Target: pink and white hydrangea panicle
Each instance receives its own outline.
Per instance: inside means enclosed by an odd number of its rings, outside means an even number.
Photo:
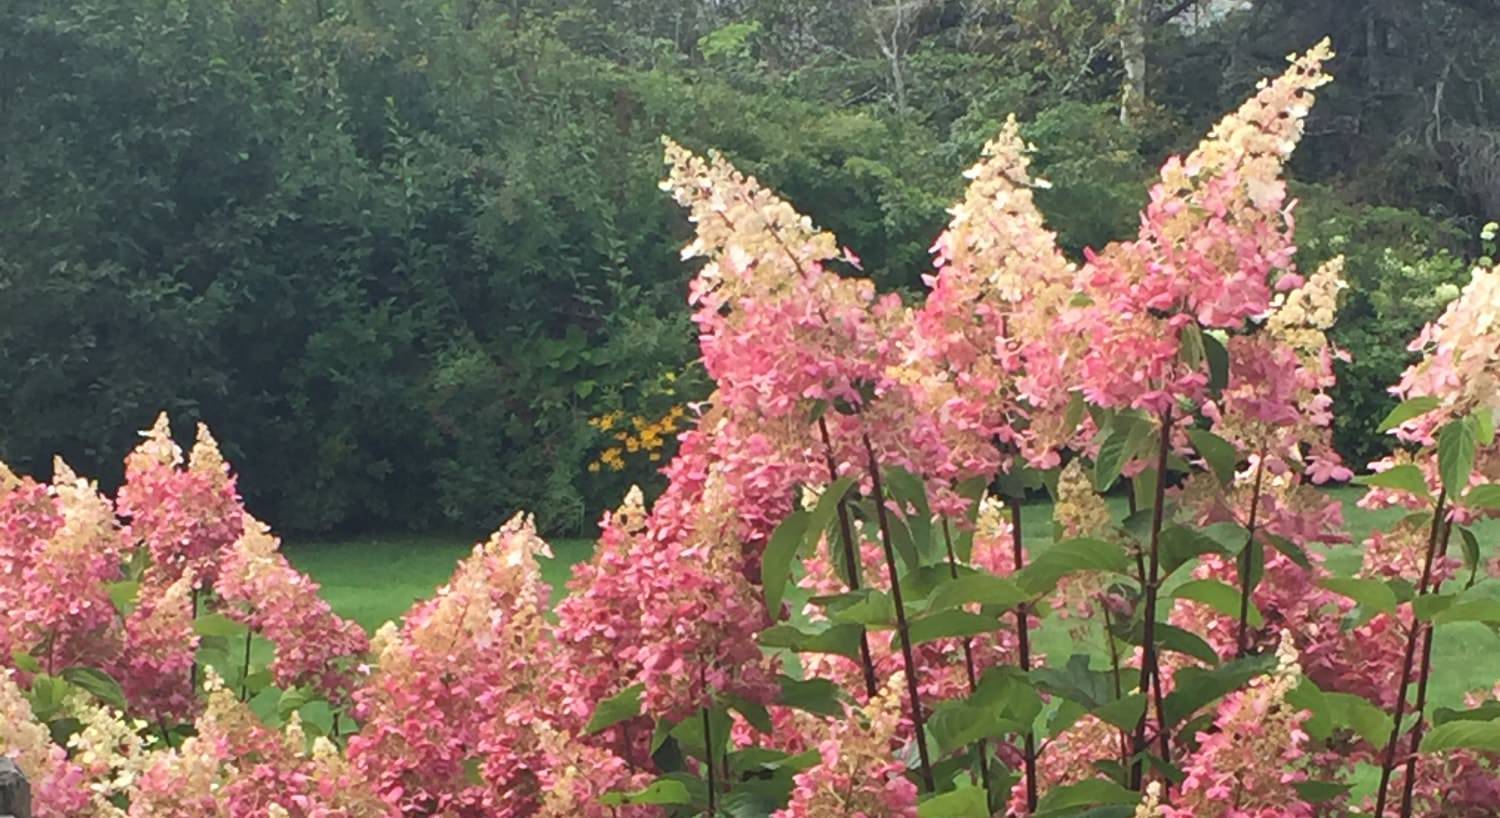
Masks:
[[[355,818],[396,818],[400,813],[377,797],[365,780],[350,773],[328,741],[314,742],[312,751],[295,713],[283,731],[270,730],[225,686],[222,679],[210,668],[205,673],[206,705],[195,723],[195,734],[183,740],[182,745],[155,753],[136,781],[128,813],[130,818]]]
[[[1279,664],[1272,674],[1252,680],[1248,688],[1229,694],[1219,702],[1213,728],[1197,734],[1198,750],[1184,762],[1186,777],[1165,813],[1168,818],[1313,818],[1317,808],[1301,799],[1293,785],[1309,779],[1304,767],[1308,738],[1302,727],[1310,714],[1291,707],[1286,697],[1300,682],[1302,673],[1291,633],[1284,632],[1277,653]]]
[[[1167,818],[1161,803],[1161,786],[1159,781],[1152,781],[1147,784],[1145,796],[1135,810],[1133,818]]]
[[[152,760],[152,748],[156,743],[156,737],[147,733],[150,727],[146,721],[129,718],[119,711],[91,702],[80,694],[67,704],[69,712],[79,720],[80,729],[66,739],[71,760],[82,768],[91,797],[91,814],[97,818],[124,818],[126,813],[116,803],[128,798],[141,775]]]
[[[1060,733],[1044,743],[1037,757],[1037,777],[1043,796],[1050,790],[1094,779],[1102,779],[1106,777],[1097,766],[1097,762],[1108,761],[1123,762],[1125,754],[1124,738],[1120,729],[1092,715],[1084,715]],[[1008,815],[1021,816],[1028,815],[1026,782],[1018,779],[1013,785],[1010,795]]]
[[[194,628],[193,589],[195,580],[190,570],[164,587],[155,573],[149,571],[137,594],[138,606],[124,617],[124,644],[114,668],[114,675],[118,678],[134,712],[163,723],[190,720],[199,704],[193,685],[193,670],[200,639]]]
[[[224,557],[214,590],[229,607],[228,613],[273,643],[276,655],[269,667],[276,685],[285,689],[302,686],[315,689],[337,707],[346,704],[357,681],[354,666],[370,647],[367,636],[357,624],[339,617],[319,595],[319,584],[294,568],[280,551],[280,543],[263,524],[246,514],[240,527],[243,532]]]
[[[1077,357],[1079,338],[1058,334],[1053,327],[1075,291],[1077,270],[1062,254],[1035,204],[1032,190],[1046,184],[1030,176],[1027,150],[1014,117],[1010,117],[999,135],[984,146],[983,159],[965,174],[970,181],[964,200],[951,209],[951,224],[934,245],[937,271],[926,279],[931,288],[916,321],[922,356],[939,361],[956,394],[952,401],[975,404],[967,413],[1003,442],[1015,444],[1033,465],[1055,466],[1058,451],[1076,431],[1059,423],[1072,399],[1067,368]]]
[[[830,816],[858,816],[862,818],[917,818],[917,787],[906,777],[904,766],[895,759],[893,750],[902,718],[903,675],[899,671],[892,675],[879,694],[863,707],[842,719],[825,722],[825,730],[817,745],[820,763],[796,775],[791,799],[787,806],[773,813],[773,818],[826,818]]]
[[[119,651],[119,635],[114,607],[105,585],[120,578],[124,543],[109,500],[98,493],[95,483],[80,478],[60,459],[55,460],[53,483],[44,490],[25,482],[4,497],[5,531],[0,532],[0,556],[10,577],[0,592],[0,599],[9,605],[0,621],[0,647],[32,654],[49,673],[74,665],[98,667],[108,663]]]
[[[125,480],[117,496],[119,512],[130,519],[132,536],[149,550],[153,566],[173,580],[190,569],[201,586],[214,583],[221,559],[241,534],[244,512],[233,478],[208,429],[200,423],[191,459],[184,469],[181,449],[173,442],[165,412],[150,430],[142,433],[145,439],[125,461]]]
[[[1165,164],[1142,218],[1140,241],[1149,245],[1151,262],[1139,270],[1136,298],[1141,309],[1188,312],[1204,327],[1237,328],[1269,307],[1273,282],[1279,289],[1302,283],[1293,270],[1292,221],[1282,174],[1285,164],[1301,138],[1315,90],[1331,80],[1322,67],[1334,55],[1326,39],[1303,54],[1290,56],[1291,67],[1276,80],[1262,81],[1256,94],[1218,124],[1186,159],[1171,158]],[[1272,281],[1277,273],[1285,273],[1284,280]]]
[[[1496,411],[1500,406],[1500,337],[1500,265],[1490,269],[1475,268],[1469,283],[1438,319],[1425,327],[1410,346],[1411,351],[1423,353],[1423,358],[1406,370],[1392,393],[1403,399],[1426,397],[1439,399],[1438,407],[1401,424],[1395,431],[1399,438],[1426,446],[1434,442],[1436,433],[1447,421],[1479,410]]]
[[[406,815],[490,816],[496,808],[494,787],[473,774],[474,765],[484,768],[495,720],[523,705],[535,709],[521,717],[545,718],[552,702],[550,675],[557,671],[541,607],[550,594],[542,581],[535,555],[547,553],[529,517],[519,514],[461,561],[450,582],[410,611],[399,629],[390,622],[374,638],[377,668],[354,696],[355,712],[363,727],[349,742],[350,761],[382,797]]]
[[[544,721],[531,725],[537,753],[541,760],[534,771],[539,798],[534,807],[528,804],[524,812],[517,811],[521,804],[507,805],[508,812],[503,808],[499,815],[515,815],[519,818],[650,818],[662,814],[659,808],[647,806],[614,807],[600,803],[601,796],[612,791],[640,789],[650,784],[651,774],[631,772],[625,760],[598,747],[579,740],[577,736],[557,731]]]
[[[0,667],[0,758],[12,759],[28,777],[32,790],[34,816],[38,818],[73,818],[89,815],[91,795],[83,768],[68,758],[64,749],[53,742],[47,726],[37,721],[30,704],[11,670]]]

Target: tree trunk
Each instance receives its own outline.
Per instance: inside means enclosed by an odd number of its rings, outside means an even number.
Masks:
[[[1121,62],[1124,70],[1121,93],[1120,122],[1127,126],[1137,125],[1147,105],[1146,60],[1146,5],[1143,0],[1119,0],[1117,22],[1120,33]]]

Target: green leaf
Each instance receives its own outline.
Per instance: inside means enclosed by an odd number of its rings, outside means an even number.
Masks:
[[[1305,550],[1296,544],[1283,537],[1262,531],[1257,534],[1258,538],[1270,543],[1275,549],[1290,559],[1297,565],[1305,570],[1312,570],[1312,564]]]
[[[845,711],[840,699],[840,688],[831,681],[826,679],[799,680],[783,675],[780,679],[781,692],[778,702],[783,705],[819,715],[842,717]]]
[[[769,712],[765,706],[733,694],[724,694],[724,701],[731,709],[739,713],[746,721],[750,725],[762,734],[768,735],[772,733],[773,727]]]
[[[105,586],[109,597],[117,612],[122,616],[127,616],[136,606],[140,585],[139,581],[129,580],[109,583]]]
[[[1101,779],[1090,779],[1070,785],[1051,788],[1040,800],[1035,816],[1060,815],[1066,810],[1077,807],[1101,805],[1133,805],[1139,803],[1140,793],[1125,788],[1114,782]]]
[[[312,691],[300,688],[293,688],[283,692],[278,701],[277,708],[277,715],[285,722],[292,714],[317,698]]]
[[[1211,553],[1225,555],[1232,555],[1242,548],[1249,534],[1244,529],[1230,524],[1221,524],[1201,531],[1187,526],[1169,525],[1162,530],[1160,537],[1161,576],[1167,577],[1203,554]],[[1238,536],[1231,536],[1221,525],[1229,525]],[[1234,542],[1233,547],[1226,546],[1225,539]]]
[[[918,804],[918,818],[989,818],[988,795],[984,788],[976,787],[968,787],[932,796]]]
[[[863,588],[858,591],[844,593],[833,597],[815,598],[811,601],[817,604],[823,604],[829,620],[836,624],[851,624],[881,627],[891,627],[896,620],[894,604],[890,596],[883,591],[871,588]]]
[[[1360,609],[1361,615],[1357,622],[1361,623],[1380,613],[1394,613],[1397,603],[1396,596],[1389,586],[1380,580],[1346,577],[1323,579],[1319,584],[1323,587],[1356,602]]]
[[[899,467],[891,467],[886,470],[887,485],[893,498],[900,502],[903,508],[910,505],[912,513],[903,515],[917,550],[929,558],[933,556],[932,514],[923,481],[908,471]]]
[[[992,617],[970,613],[960,610],[948,610],[918,617],[908,621],[908,633],[910,641],[913,646],[939,639],[969,637],[993,631],[999,627],[997,620]]]
[[[1208,605],[1219,613],[1238,620],[1241,602],[1241,591],[1213,578],[1185,582],[1173,592],[1173,596],[1180,599],[1189,599]],[[1251,626],[1260,627],[1263,623],[1263,617],[1252,600],[1248,606],[1248,621]]]
[[[1229,364],[1229,354],[1222,340],[1213,332],[1203,333],[1204,354],[1208,365],[1209,377],[1208,389],[1211,393],[1217,395],[1228,385]]]
[[[826,486],[809,516],[805,530],[806,541],[810,549],[816,547],[818,540],[829,527],[837,514],[839,505],[856,481],[854,476],[844,476]],[[835,537],[830,537],[830,544],[834,541]]]
[[[201,636],[210,637],[231,637],[243,635],[248,630],[245,625],[219,613],[207,613],[197,617],[194,623],[194,631]]]
[[[864,630],[862,626],[850,624],[834,625],[818,631],[804,631],[790,624],[782,624],[763,630],[759,638],[762,646],[770,648],[783,648],[800,653],[826,653],[840,655],[856,660],[859,656],[859,639]]]
[[[109,674],[99,669],[84,667],[71,667],[62,671],[61,678],[70,684],[93,695],[102,702],[123,711],[129,707],[120,684]]]
[[[1383,471],[1356,477],[1353,482],[1360,485],[1396,489],[1430,501],[1433,499],[1428,489],[1425,478],[1419,468],[1412,464],[1402,464]]]
[[[585,729],[585,734],[594,734],[620,723],[636,717],[641,714],[641,696],[644,688],[643,684],[639,683],[629,687],[617,694],[600,702],[596,707]]]
[[[1232,444],[1209,431],[1200,429],[1190,429],[1187,433],[1195,449],[1222,485],[1227,485],[1233,481],[1239,455]]]
[[[1472,509],[1493,510],[1500,510],[1500,484],[1488,483],[1471,488],[1464,498],[1464,504]]]
[[[1309,803],[1324,803],[1344,796],[1352,789],[1352,785],[1329,781],[1308,780],[1295,782],[1293,786],[1302,800]]]
[[[1483,598],[1458,603],[1434,615],[1432,621],[1436,624],[1446,624],[1460,622],[1479,622],[1489,624],[1500,624],[1500,599],[1490,598]]]
[[[1412,601],[1414,614],[1419,620],[1430,621],[1438,614],[1453,606],[1458,601],[1457,594],[1430,593],[1416,598]]]
[[[1500,752],[1500,721],[1477,721],[1462,720],[1449,722],[1435,727],[1424,737],[1420,747],[1421,753],[1431,753],[1452,749],[1473,749],[1489,752]]]
[[[761,576],[767,608],[773,621],[780,620],[782,612],[782,599],[789,579],[791,563],[804,540],[811,515],[805,511],[799,510],[793,512],[777,526],[764,550],[761,565]]]
[[[1146,699],[1143,693],[1137,692],[1123,696],[1092,711],[1096,717],[1108,723],[1124,729],[1132,729],[1136,726],[1145,710]]]
[[[1330,711],[1330,716],[1336,726],[1347,726],[1371,745],[1378,747],[1388,740],[1392,729],[1392,719],[1388,714],[1364,698],[1353,694],[1328,692],[1323,694]]]
[[[1467,418],[1448,422],[1438,433],[1437,447],[1439,471],[1444,488],[1450,497],[1460,497],[1467,486],[1473,468],[1477,447],[1476,433],[1472,419]]]
[[[1163,649],[1185,654],[1211,665],[1219,664],[1220,658],[1211,645],[1194,633],[1170,624],[1158,622],[1154,626],[1155,639]]]
[[[616,792],[607,793],[599,797],[599,803],[608,806],[643,805],[686,805],[692,803],[689,791],[683,782],[671,779],[660,779],[643,789],[630,793]]]
[[[1106,434],[1095,459],[1094,478],[1095,487],[1099,492],[1107,491],[1118,478],[1131,453],[1132,446],[1130,429],[1113,427]]]
[[[1032,670],[1029,675],[1037,687],[1044,691],[1078,703],[1089,710],[1096,709],[1115,699],[1113,677],[1111,671],[1090,669],[1090,656],[1084,654],[1073,654],[1064,668],[1046,666]]]
[[[1406,421],[1420,416],[1438,407],[1441,402],[1438,398],[1430,396],[1421,396],[1414,398],[1408,399],[1397,406],[1383,419],[1377,428],[1377,432],[1385,432],[1395,428]]]
[[[939,585],[929,599],[927,611],[936,612],[973,603],[1006,607],[1014,607],[1029,600],[1030,596],[1013,581],[985,573],[974,573],[947,580]]]
[[[946,755],[980,740],[1022,731],[1023,725],[1001,717],[994,712],[959,701],[947,701],[934,707],[926,723],[927,732],[930,740],[936,743],[939,755]]]
[[[1471,416],[1474,426],[1476,441],[1480,447],[1490,447],[1495,441],[1495,419],[1493,410],[1485,407],[1480,407]]]
[[[44,672],[41,663],[34,657],[25,651],[17,650],[11,653],[12,662],[17,669],[29,674],[38,674]]]
[[[1251,679],[1267,672],[1275,666],[1278,659],[1273,655],[1240,658],[1211,669],[1185,667],[1178,671],[1174,678],[1174,689],[1163,700],[1163,708],[1169,728],[1188,718],[1200,709],[1228,693],[1245,685]]]
[[[1049,592],[1064,575],[1080,571],[1100,571],[1120,573],[1128,569],[1130,561],[1122,547],[1117,544],[1102,540],[1083,538],[1056,543],[1044,551],[1016,576],[1016,581],[1024,590],[1037,595]]]

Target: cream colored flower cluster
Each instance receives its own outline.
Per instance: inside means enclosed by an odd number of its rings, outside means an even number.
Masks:
[[[1324,262],[1304,285],[1284,295],[1278,295],[1266,324],[1266,331],[1304,356],[1317,354],[1328,347],[1326,332],[1337,320],[1339,294],[1349,286],[1343,276],[1345,261],[1341,255]]]

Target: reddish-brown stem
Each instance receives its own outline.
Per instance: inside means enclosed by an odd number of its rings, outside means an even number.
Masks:
[[[243,701],[248,701],[249,694],[248,687],[248,678],[251,659],[251,652],[253,632],[247,628],[246,634],[243,664],[241,678],[240,699]]]
[[[977,692],[977,677],[970,639],[965,638],[962,643],[966,671],[970,693]],[[953,546],[949,521],[944,517],[942,524],[951,578],[956,580],[959,576],[956,554]],[[986,790],[989,785],[987,740],[981,738],[977,743],[980,779]]]
[[[711,737],[711,729],[709,709],[705,707],[702,711],[702,718],[705,746],[705,761],[707,769],[707,782],[708,816],[717,816],[716,795],[716,782],[715,769],[713,757],[714,753]]]
[[[1123,688],[1120,659],[1118,650],[1112,630],[1112,617],[1105,596],[1101,593],[1098,598],[1098,603],[1104,618],[1104,636],[1110,656],[1115,699],[1123,698]],[[1120,731],[1120,750],[1122,764],[1128,764],[1130,755],[1129,748],[1129,735],[1122,727]]]
[[[893,605],[897,621],[897,632],[902,652],[914,731],[920,762],[920,774],[927,791],[935,791],[935,782],[926,741],[925,722],[921,704],[916,661],[913,654],[899,578],[899,572],[886,508],[882,481],[873,445],[866,432],[863,436],[872,482],[873,497],[891,588]]]
[[[1024,747],[1023,761],[1028,812],[1035,812],[1038,803],[1037,758],[1034,730],[1028,729],[1023,737]],[[1009,501],[1011,513],[1013,557],[1013,571],[1018,572],[1024,568],[1024,556],[1021,497],[1010,497]],[[1025,603],[1016,607],[1019,665],[1023,673],[1029,673],[1031,663],[1029,633],[1029,612]]]
[[[840,498],[837,508],[842,550],[848,567],[848,585],[851,591],[858,591],[860,587],[860,574],[861,562],[855,548],[848,508],[844,498]],[[862,628],[859,637],[859,650],[864,681],[867,697],[872,699],[878,693],[878,684],[866,629]],[[837,481],[839,477],[831,438],[825,418],[819,417],[818,422],[830,483]]]
[[[1247,540],[1239,561],[1237,570],[1239,575],[1241,593],[1236,644],[1238,657],[1244,657],[1248,650],[1248,612],[1252,590],[1250,581],[1253,546],[1258,518],[1258,512],[1264,473],[1265,450],[1262,448],[1256,467],[1247,527]]]
[[[1428,685],[1430,676],[1432,649],[1435,625],[1429,622],[1424,629],[1422,654],[1418,677],[1418,687],[1415,708],[1416,721],[1413,727],[1406,764],[1402,801],[1399,814],[1402,818],[1412,818],[1413,798],[1418,754],[1425,730],[1424,719]],[[1452,527],[1452,523],[1445,523],[1441,542],[1438,552],[1438,558],[1446,557]],[[1433,580],[1432,592],[1436,593],[1441,585],[1441,580]]]
[[[1170,763],[1170,742],[1162,700],[1162,694],[1155,642],[1160,560],[1160,536],[1163,525],[1167,464],[1171,446],[1172,410],[1170,406],[1162,413],[1147,571],[1143,590],[1145,598],[1143,622],[1141,689],[1149,695],[1154,685],[1161,759],[1163,763]],[[1146,749],[1146,730],[1150,707],[1149,700],[1137,724],[1134,739],[1134,752],[1137,756]],[[1132,780],[1143,792],[1145,786],[1144,759],[1138,758],[1132,771]]]
[[[1414,613],[1403,660],[1399,686],[1394,708],[1392,732],[1386,745],[1382,762],[1374,818],[1383,818],[1388,795],[1389,781],[1395,765],[1395,758],[1406,708],[1406,697],[1410,683],[1417,643],[1421,629]],[[1418,597],[1426,595],[1436,554],[1445,511],[1446,491],[1441,491],[1437,499],[1422,573],[1417,592]]]

